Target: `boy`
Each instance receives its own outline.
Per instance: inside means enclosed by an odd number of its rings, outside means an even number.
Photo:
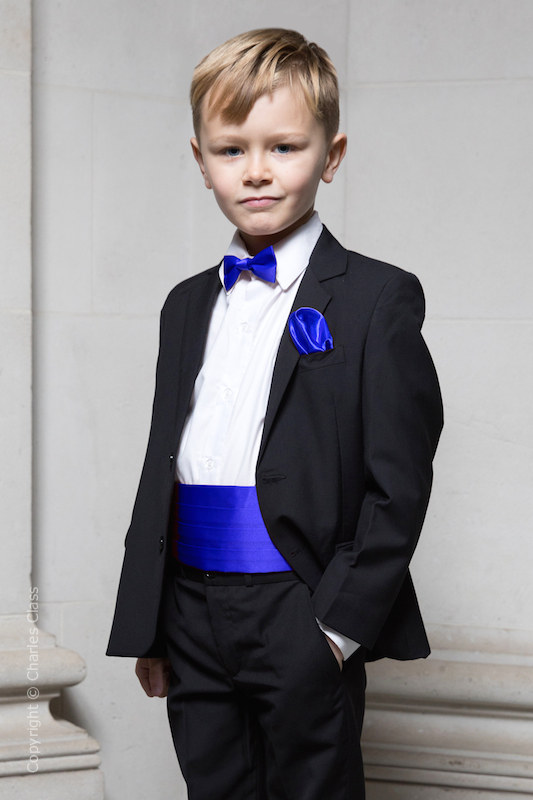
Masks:
[[[147,454],[129,531],[109,654],[138,657],[136,672],[148,696],[168,696],[169,720],[190,800],[335,800],[365,797],[359,741],[364,710],[365,660],[386,656],[402,659],[426,657],[429,649],[408,569],[429,500],[432,461],[442,424],[442,409],[435,371],[420,332],[424,311],[423,294],[415,276],[345,250],[322,225],[313,209],[319,181],[331,182],[345,154],[346,136],[338,131],[338,92],[335,70],[325,52],[293,31],[266,29],[243,34],[215,49],[195,69],[191,90],[195,135],[191,145],[207,188],[213,190],[219,207],[237,230],[223,263],[176,286],[164,305],[152,422]]]

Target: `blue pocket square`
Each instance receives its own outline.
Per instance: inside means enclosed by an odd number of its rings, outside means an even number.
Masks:
[[[315,309],[308,307],[301,307],[291,314],[288,321],[289,330],[294,343],[297,349],[300,354],[308,354],[316,352],[321,352],[333,349],[333,340],[326,321],[323,315]]]

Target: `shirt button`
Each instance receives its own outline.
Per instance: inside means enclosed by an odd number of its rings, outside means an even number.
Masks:
[[[226,388],[225,389],[223,394],[224,398],[224,399],[229,400],[231,399],[233,394],[232,390],[228,387]]]
[[[205,462],[205,466],[207,470],[212,470],[214,466],[214,460],[211,458],[207,458]]]
[[[242,322],[240,325],[240,332],[243,333],[243,334],[248,332],[249,327],[247,322]]]

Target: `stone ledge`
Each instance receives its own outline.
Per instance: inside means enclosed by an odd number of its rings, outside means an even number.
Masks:
[[[489,651],[489,632],[485,632],[484,648],[476,648],[475,636],[464,635],[459,647],[452,639],[450,649],[446,650],[441,639],[437,653],[426,660],[404,663],[385,660],[368,665],[367,710],[363,735],[363,749],[368,783],[382,783],[380,799],[402,797],[393,787],[409,784],[421,786],[419,797],[431,800],[437,795],[423,793],[422,787],[447,787],[454,797],[468,797],[468,791],[477,792],[476,797],[495,797],[500,793],[533,796],[533,659],[523,641],[519,653]],[[468,640],[474,649],[467,650]]]
[[[44,646],[39,642],[38,662],[30,662],[28,649],[8,650],[2,650],[2,658],[0,668],[0,697],[9,696],[21,691],[25,694],[30,686],[38,687],[39,692],[52,690],[58,687],[72,686],[81,682],[86,676],[86,666],[80,655],[68,649],[48,645]]]
[[[367,781],[382,782],[393,784],[417,784],[431,791],[433,787],[467,789],[471,789],[477,792],[486,791],[492,794],[497,792],[500,797],[500,793],[532,796],[533,784],[531,780],[515,778],[511,780],[498,776],[492,776],[460,773],[440,772],[436,770],[416,770],[405,768],[378,767],[368,766],[365,771]],[[456,797],[447,793],[447,797]],[[434,796],[429,792],[428,798]]]
[[[48,699],[38,705],[34,719],[39,721],[35,737],[31,737],[29,724],[27,702],[23,699],[12,701],[9,715],[4,714],[6,704],[0,705],[0,775],[26,773],[30,751],[30,744],[34,744],[38,749],[38,771],[50,771],[56,769],[65,769],[69,770],[91,768],[99,765],[99,744],[88,735],[86,731],[65,720],[54,719],[49,710]]]
[[[431,657],[425,661],[407,665],[400,662],[378,662],[374,665],[368,665],[371,678],[367,695],[369,705],[373,703],[416,706],[468,708],[477,712],[487,709],[492,713],[502,710],[506,716],[513,712],[533,714],[533,667],[510,664],[496,664],[480,660],[459,661],[458,654],[454,652],[454,658]]]
[[[76,771],[64,771],[60,772],[29,775],[11,776],[3,778],[0,783],[0,798],[7,800],[41,800],[48,798],[55,800],[101,800],[104,796],[104,789],[103,776],[100,770],[95,769],[81,773]]]
[[[38,774],[57,772],[74,772],[90,770],[98,770],[101,760],[98,754],[99,750],[98,744],[94,740],[90,740],[94,746],[94,754],[83,756],[76,754],[63,757],[40,757],[38,769],[33,774],[40,773]],[[29,774],[27,767],[27,758],[0,762],[0,778],[19,775],[24,776]],[[0,787],[4,787],[2,782]]]

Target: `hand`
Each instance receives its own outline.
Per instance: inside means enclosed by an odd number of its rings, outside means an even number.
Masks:
[[[329,645],[338,663],[341,672],[343,668],[343,662],[344,660],[342,652],[336,643],[326,634],[324,634]]]
[[[169,685],[170,669],[170,661],[166,658],[139,658],[136,663],[135,672],[145,693],[150,697],[166,697]]]

